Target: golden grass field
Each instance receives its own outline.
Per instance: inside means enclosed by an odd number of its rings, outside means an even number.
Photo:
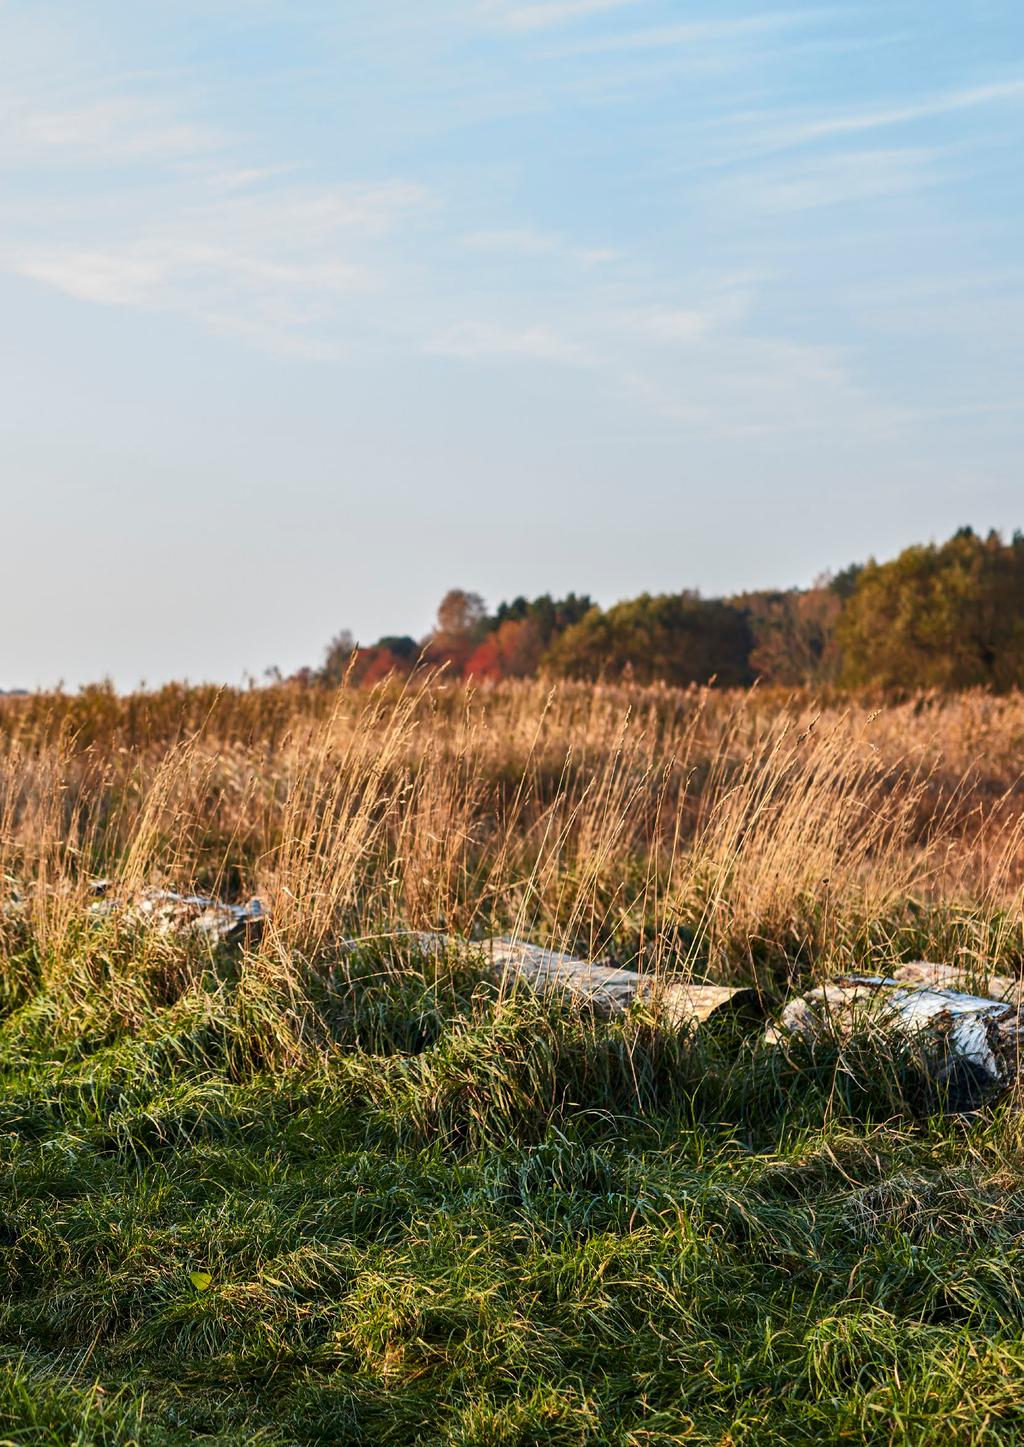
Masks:
[[[536,941],[724,980],[783,978],[795,963],[821,972],[863,956],[935,950],[983,959],[1017,957],[1021,947],[1023,698],[927,695],[890,705],[770,694],[520,683],[470,690],[433,680],[414,686],[332,694],[286,686],[240,692],[174,688],[123,699],[103,690],[5,701],[0,710],[0,873],[10,886],[30,891],[35,925],[52,943],[87,899],[90,880],[110,876],[126,889],[151,882],[263,899],[271,910],[273,948],[313,964],[338,937],[422,928],[474,935],[512,930]]]

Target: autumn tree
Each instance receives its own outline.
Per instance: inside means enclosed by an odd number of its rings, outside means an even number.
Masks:
[[[486,630],[487,613],[485,603],[479,594],[456,588],[448,591],[439,604],[436,621],[428,645],[428,656],[432,662],[448,664],[454,671],[461,672]]]
[[[787,686],[807,686],[833,680],[839,668],[839,652],[836,631],[842,607],[841,597],[824,578],[810,589],[758,592],[741,595],[732,601],[748,616],[753,638],[749,662],[753,672],[767,682]]]
[[[502,602],[484,624],[485,634],[465,665],[466,676],[491,679],[526,677],[536,674],[543,655],[557,637],[584,617],[593,605],[591,598],[571,593],[557,600],[549,593],[530,599],[520,596],[509,602]]]
[[[749,656],[753,641],[748,619],[742,611],[719,599],[705,600],[692,592],[654,596],[646,594],[605,611],[595,607],[557,640],[545,658],[545,666],[556,676],[585,679],[630,677],[640,682],[662,681],[677,685],[705,682],[715,677],[722,686],[742,686],[752,681]]]
[[[547,648],[558,635],[582,620],[593,606],[593,600],[589,596],[570,593],[558,600],[549,593],[530,599],[520,595],[510,603],[502,602],[493,614],[492,627],[497,628],[510,621],[529,621],[542,646]]]
[[[324,656],[324,661],[319,673],[319,681],[332,687],[338,687],[348,676],[356,649],[356,644],[352,632],[346,629],[338,633],[327,646]]]
[[[353,682],[358,685],[368,687],[386,678],[394,677],[401,678],[407,677],[412,670],[416,657],[394,651],[384,643],[378,643],[360,651],[355,661],[352,677]]]
[[[529,677],[536,673],[544,650],[540,629],[533,618],[517,618],[508,618],[487,634],[470,656],[465,666],[465,676],[492,680]]]
[[[854,686],[961,688],[979,685],[1004,690],[1024,683],[1024,537],[1018,532],[1008,544],[994,531],[982,538],[966,527],[942,545],[912,546],[888,563],[869,562],[860,574],[840,620],[838,636],[843,655],[842,682]]]
[[[343,630],[332,641],[325,653],[324,663],[317,676],[317,681],[335,688],[345,681],[355,686],[369,686],[391,675],[405,677],[411,672],[418,659],[421,647],[411,637],[403,636],[384,637],[375,644],[364,647],[358,647],[350,630]]]

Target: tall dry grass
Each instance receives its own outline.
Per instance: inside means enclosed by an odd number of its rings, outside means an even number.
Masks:
[[[472,937],[501,931],[646,966],[778,983],[799,972],[925,952],[968,954],[979,966],[1019,955],[1024,854],[1019,766],[1024,740],[1024,699],[971,694],[949,698],[928,695],[890,706],[754,693],[519,683],[474,692],[428,677],[417,684],[327,694],[286,685],[244,692],[175,688],[120,699],[109,690],[4,701],[0,708],[0,874],[8,907],[1,916],[7,957],[25,947],[26,919],[35,950],[58,956],[88,910],[90,880],[104,875],[125,898],[149,883],[264,898],[272,913],[263,954],[313,967],[337,958],[339,939],[435,929]]]

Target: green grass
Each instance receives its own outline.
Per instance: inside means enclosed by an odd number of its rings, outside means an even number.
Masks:
[[[596,1444],[879,1442],[1014,1443],[1024,1440],[1024,1136],[1009,1102],[971,1119],[934,1115],[919,1064],[875,1039],[790,1058],[738,1036],[680,1041],[639,1018],[612,1025],[518,1001],[500,1005],[473,971],[355,960],[352,981],[252,984],[253,964],[199,958],[176,992],[153,964],[133,977],[131,956],[104,958],[98,936],[88,989],[72,975],[13,1001],[0,1035],[0,1442],[24,1444],[335,1443]]]

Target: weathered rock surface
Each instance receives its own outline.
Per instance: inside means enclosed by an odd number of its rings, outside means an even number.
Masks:
[[[483,947],[505,988],[522,984],[540,995],[560,995],[609,1017],[623,1014],[638,1000],[650,1005],[664,1022],[678,1028],[696,1025],[725,1011],[759,1019],[764,1014],[755,990],[650,978],[634,971],[591,962],[515,940],[500,938],[487,941]]]
[[[1000,1001],[1021,1003],[1021,980],[985,971],[927,961],[915,961],[897,966],[887,976],[901,984],[936,989],[946,989]]]
[[[233,905],[214,898],[154,888],[145,888],[126,902],[108,893],[110,886],[107,881],[97,881],[93,891],[103,896],[92,906],[92,913],[99,915],[116,915],[133,924],[148,926],[165,935],[196,935],[214,939],[224,938],[246,927],[261,925],[266,918],[266,913],[259,899],[252,898],[244,905]]]
[[[943,986],[933,987],[928,981],[953,979],[951,968],[920,962],[887,976],[849,976],[821,986],[786,1004],[777,1026],[769,1026],[768,1039],[779,1044],[790,1034],[816,1041],[847,1038],[856,1028],[872,1025],[921,1044],[933,1060],[936,1083],[954,1085],[962,1095],[1004,1088],[1019,1077],[1023,1022],[1018,1001],[980,996]],[[1015,982],[1004,980],[1008,995],[1016,989]]]

